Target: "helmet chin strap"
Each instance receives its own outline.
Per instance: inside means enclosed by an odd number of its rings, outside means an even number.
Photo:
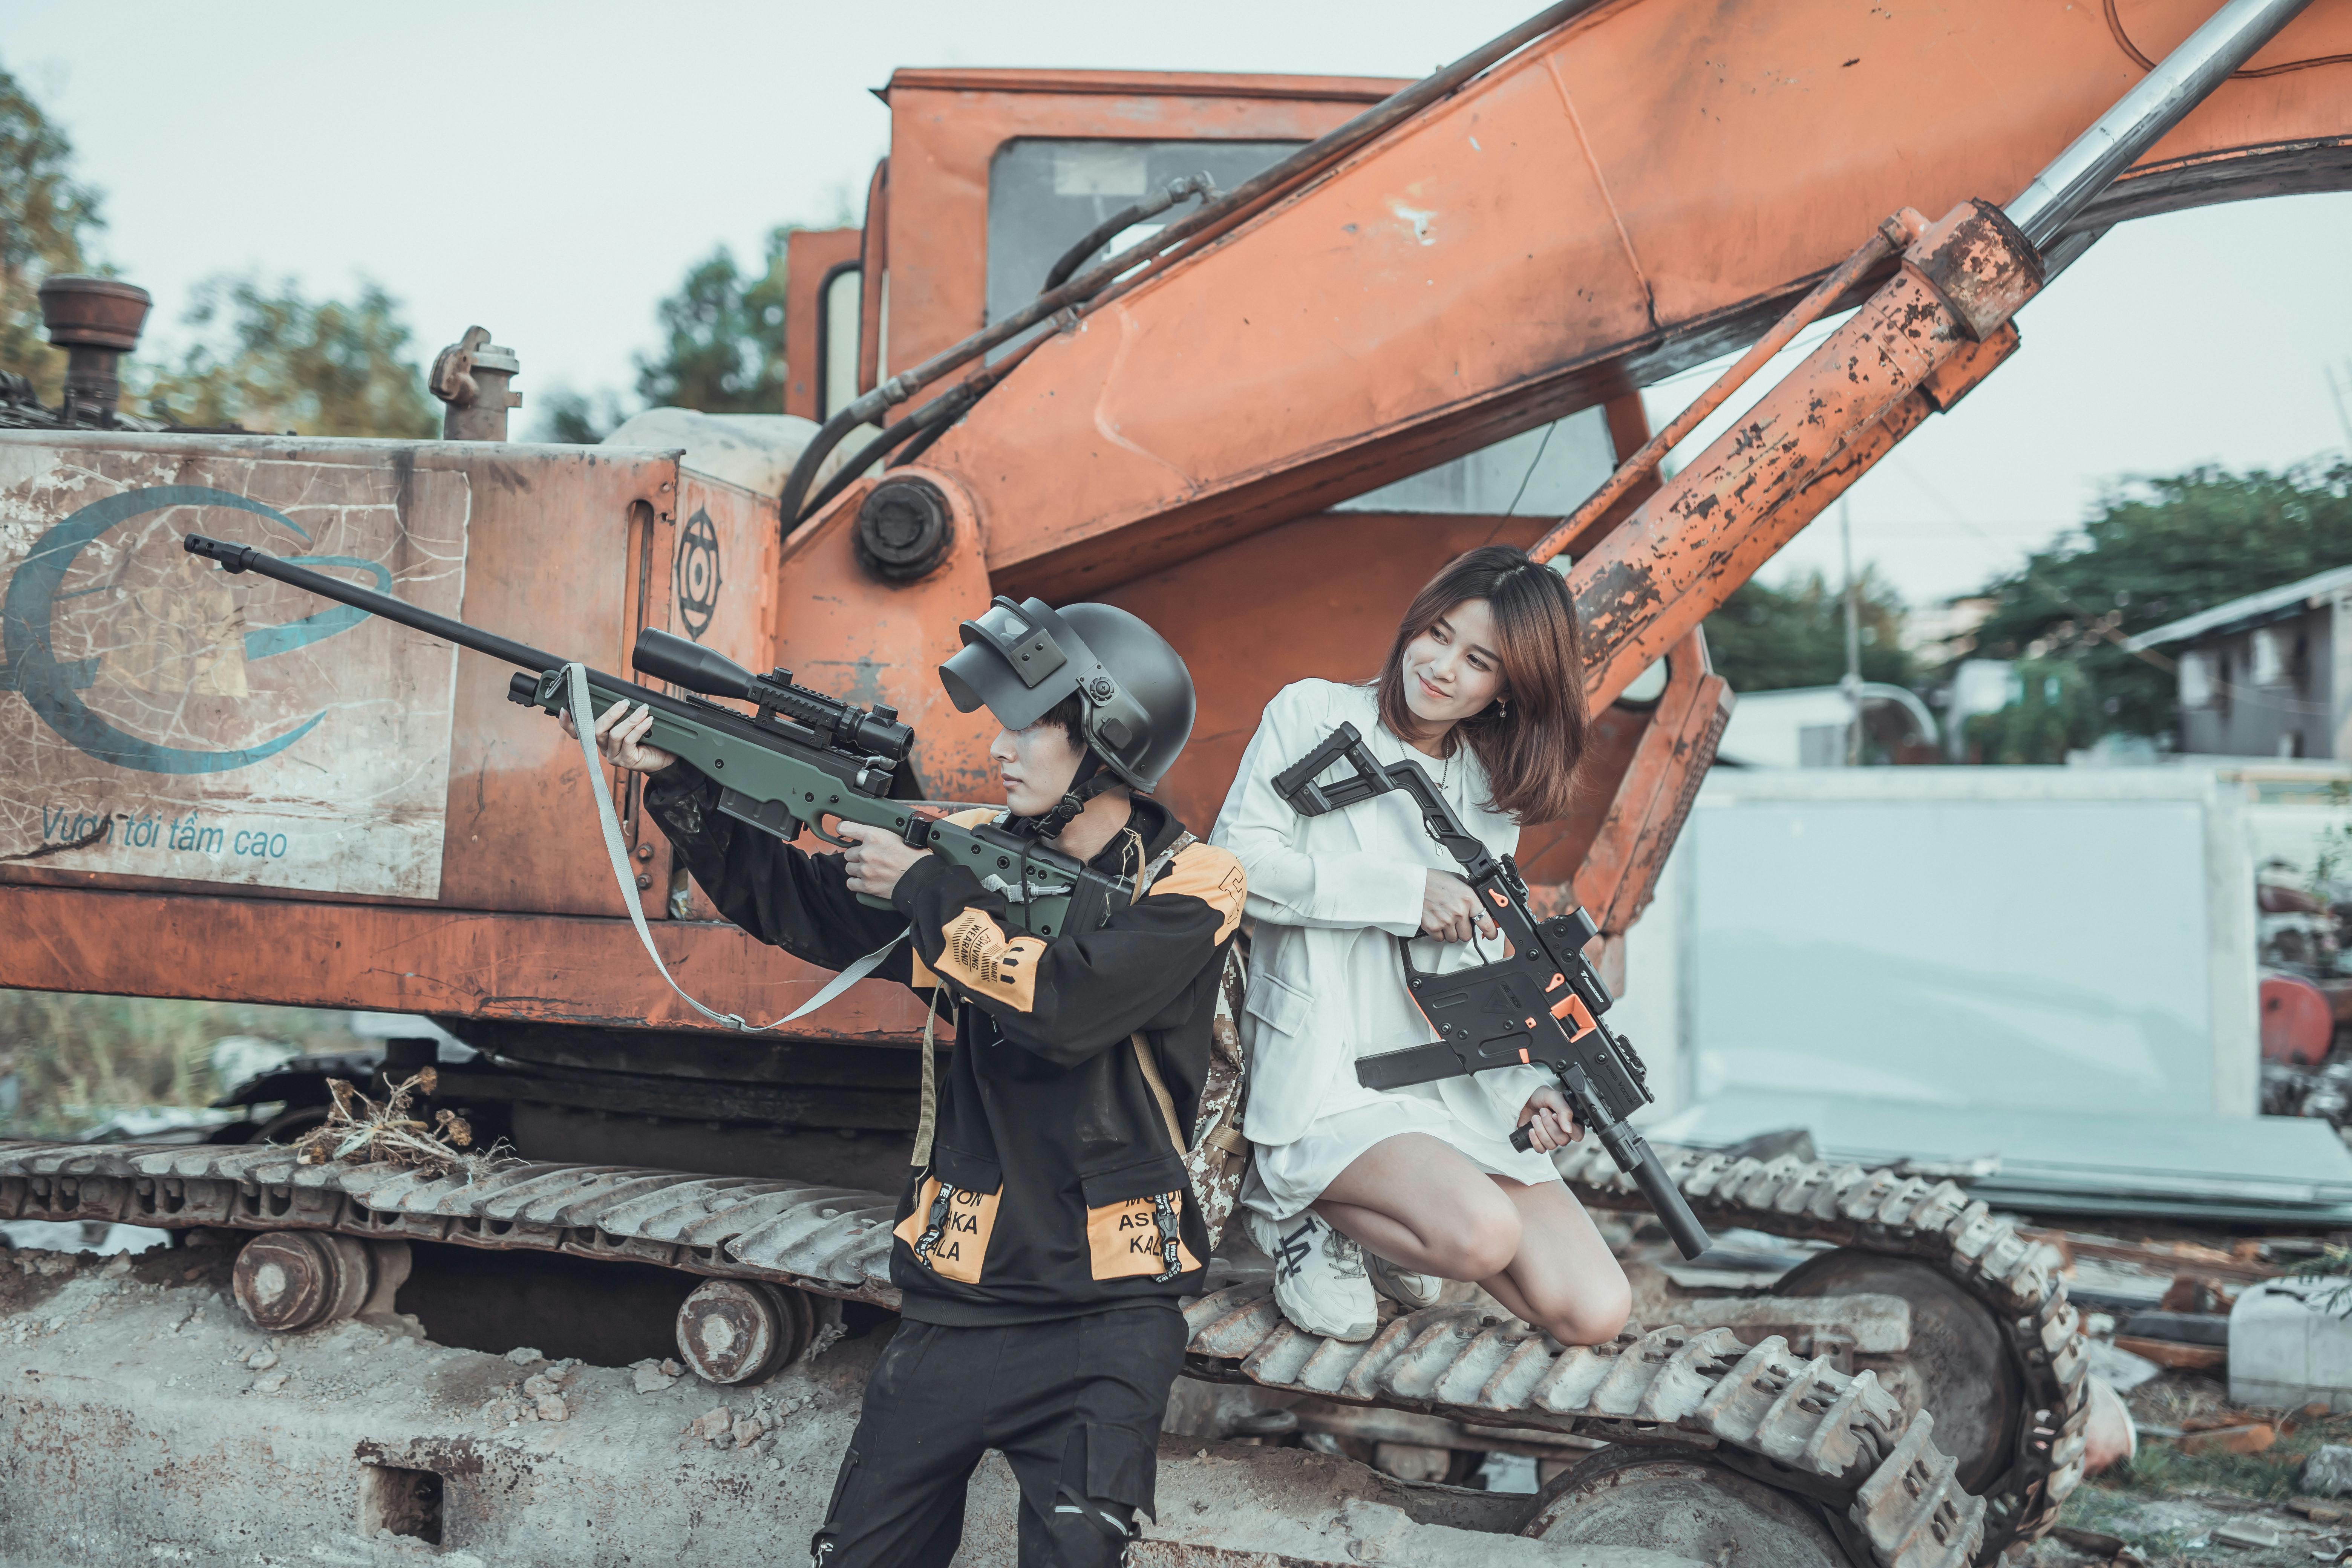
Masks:
[[[1098,753],[1090,745],[1083,755],[1068,789],[1055,806],[1042,816],[1020,820],[1017,829],[1044,841],[1056,841],[1063,831],[1083,813],[1088,801],[1118,783],[1117,776],[1108,772]]]

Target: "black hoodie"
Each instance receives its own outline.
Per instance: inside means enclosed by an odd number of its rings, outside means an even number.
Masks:
[[[840,855],[809,855],[719,812],[717,785],[682,762],[650,779],[644,800],[694,877],[727,920],[808,962],[838,970],[904,931],[912,932],[875,972],[954,1008],[955,1051],[940,1084],[936,1141],[929,1169],[912,1172],[900,1201],[891,1270],[908,1319],[959,1326],[1042,1321],[1196,1292],[1208,1246],[1170,1129],[1129,1041],[1139,1031],[1151,1052],[1188,1145],[1210,1055],[1210,1031],[1223,951],[1242,919],[1244,873],[1230,852],[1196,841],[1166,864],[1145,894],[1095,931],[1041,940],[1008,934],[1004,898],[936,855],[918,862],[897,884],[891,911],[866,908],[847,889]],[[1156,861],[1183,829],[1157,802],[1137,797],[1129,823],[1090,863],[1121,876]]]

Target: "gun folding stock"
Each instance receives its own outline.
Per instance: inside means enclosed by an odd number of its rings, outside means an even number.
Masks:
[[[1304,816],[1318,816],[1370,798],[1396,786],[1378,761],[1362,743],[1360,733],[1351,724],[1342,722],[1317,747],[1297,763],[1276,775],[1273,785],[1285,801]],[[1354,772],[1332,784],[1318,785],[1312,781],[1343,757],[1349,761]]]

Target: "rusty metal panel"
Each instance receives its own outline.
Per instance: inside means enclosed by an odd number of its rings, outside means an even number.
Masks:
[[[288,458],[238,442],[195,458],[179,444],[27,434],[0,440],[0,645],[5,650],[0,738],[16,784],[0,802],[0,859],[50,869],[376,896],[434,898],[441,886],[456,650],[433,639],[256,576],[230,576],[181,549],[185,531],[228,532],[446,615],[461,604],[472,486],[466,471]]]
[[[961,648],[958,624],[986,610],[991,595],[981,536],[968,511],[952,517],[952,540],[942,563],[919,579],[905,583],[881,582],[857,560],[855,542],[857,504],[871,487],[862,482],[845,493],[846,504],[800,528],[783,543],[773,574],[780,584],[773,606],[772,657],[809,687],[858,704],[889,703],[918,733],[914,759],[918,779],[929,798],[1003,805],[1003,791],[984,753],[999,727],[984,708],[969,715],[958,712],[940,684],[936,668]]]
[[[783,345],[786,375],[782,413],[819,420],[823,394],[819,356],[824,283],[829,273],[839,264],[858,259],[862,232],[856,228],[823,230],[797,229],[786,240],[787,279]]]
[[[5,880],[118,888],[202,884],[318,897],[435,899],[446,909],[618,914],[577,754],[556,725],[506,700],[509,668],[250,578],[203,569],[176,549],[176,534],[194,531],[345,565],[353,576],[549,651],[625,669],[646,529],[673,516],[677,474],[672,453],[497,445],[106,433],[0,436],[9,680],[0,693],[0,732],[21,764],[0,854],[42,850],[39,808],[111,819],[112,836],[83,849],[0,864]],[[68,988],[106,984],[103,965]]]
[[[475,470],[480,497],[469,556],[464,618],[550,651],[589,659],[611,671],[625,671],[635,637],[630,598],[644,570],[641,506],[658,522],[674,516],[678,479],[675,452],[614,448],[484,445],[433,447]],[[622,911],[599,839],[594,809],[576,746],[552,721],[507,701],[508,666],[461,651],[452,777],[452,832],[441,902],[447,907],[618,916]]]
[[[626,1027],[717,1030],[661,984],[623,918],[599,851],[610,915],[605,918],[482,913],[457,919],[440,906],[229,896],[192,890],[132,892],[63,887],[11,887],[5,895],[10,940],[0,940],[0,986],[268,1003]],[[728,925],[685,920],[657,925],[655,938],[673,971],[703,999],[763,1023],[802,1005],[832,976]],[[921,1006],[905,987],[869,982],[855,986],[782,1037],[877,1043],[919,1037]]]

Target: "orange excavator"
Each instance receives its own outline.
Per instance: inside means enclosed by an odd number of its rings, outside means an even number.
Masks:
[[[863,227],[791,237],[786,419],[644,421],[586,450],[504,442],[515,356],[472,332],[435,367],[452,440],[416,444],[188,434],[113,416],[110,356],[136,341],[136,291],[53,281],[52,337],[75,352],[68,411],[0,429],[0,733],[27,785],[0,808],[1,985],[340,1006],[431,1016],[444,1034],[264,1075],[231,1098],[282,1109],[192,1146],[0,1144],[0,1215],[257,1232],[238,1299],[257,1323],[291,1331],[355,1310],[392,1247],[554,1254],[658,1264],[682,1279],[678,1346],[712,1384],[771,1376],[845,1300],[887,1308],[888,1201],[914,1121],[920,1016],[911,1000],[869,984],[764,1037],[715,1026],[658,985],[618,915],[590,791],[614,790],[655,942],[689,990],[750,1019],[780,1017],[826,979],[719,922],[641,816],[629,779],[586,776],[561,733],[506,702],[503,668],[265,583],[198,576],[176,545],[191,531],[261,544],[526,643],[618,667],[647,626],[903,718],[928,796],[984,796],[983,729],[942,700],[934,671],[992,595],[1114,602],[1163,630],[1195,673],[1200,722],[1164,794],[1185,821],[1210,822],[1265,700],[1288,680],[1370,674],[1411,591],[1470,544],[1516,542],[1565,572],[1583,614],[1595,739],[1580,809],[1528,834],[1520,858],[1540,908],[1590,910],[1612,973],[1711,757],[1732,697],[1706,663],[1703,617],[1888,450],[2019,352],[2015,312],[2116,222],[2210,202],[2352,186],[2352,4],[2338,0],[2150,0],[1902,5],[1565,0],[1423,81],[999,70],[899,70]],[[1604,1500],[1639,1495],[1648,1443],[1664,1507],[1696,1468],[1724,1482],[1702,1511],[1727,1542],[1758,1530],[1756,1485],[1805,1511],[1791,1562],[1960,1563],[2044,1531],[2082,1471],[2094,1397],[2056,1259],[1949,1182],[1809,1160],[1662,1150],[1702,1221],[1824,1244],[1759,1301],[1675,1300],[1676,1324],[1579,1349],[1459,1306],[1401,1317],[1365,1346],[1331,1346],[1284,1325],[1245,1267],[1192,1307],[1193,1375],[1294,1399],[1439,1419],[1468,1452],[1481,1432],[1612,1446],[1551,1480],[1518,1529],[1560,1542],[1607,1542]],[[299,1165],[282,1142],[329,1118],[331,1076],[383,1085],[428,1065],[432,1098],[525,1161],[470,1176],[355,1163]],[[1810,323],[1853,311],[1670,480],[1660,460]],[[1747,353],[1664,430],[1649,431],[1638,389],[1747,344]],[[1630,1183],[1580,1151],[1562,1173],[1593,1205],[1637,1205]]]

